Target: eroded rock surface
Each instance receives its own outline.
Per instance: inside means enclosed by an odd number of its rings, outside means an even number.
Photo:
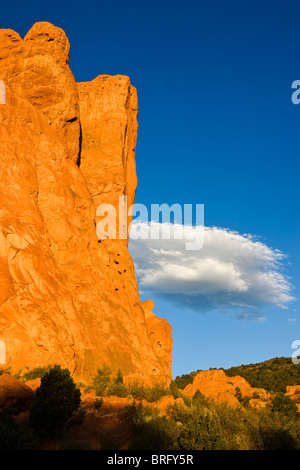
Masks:
[[[263,389],[254,388],[243,378],[239,376],[228,377],[223,370],[208,370],[206,371],[200,371],[194,378],[193,383],[187,385],[182,392],[185,395],[189,397],[193,397],[197,391],[198,391],[206,397],[214,400],[218,402],[226,402],[232,406],[238,406],[242,403],[241,400],[246,397],[249,399],[249,404],[256,408],[260,407],[264,407],[270,398],[270,394]]]
[[[7,408],[14,408],[18,412],[26,410],[30,407],[34,397],[34,393],[31,388],[21,382],[14,377],[7,373],[3,373],[0,377],[0,409]]]
[[[68,64],[69,42],[63,30],[48,23],[36,23],[23,39],[13,30],[0,30],[0,79],[6,83],[6,103],[0,106],[0,339],[5,346],[5,364],[14,370],[44,366],[56,363],[69,368],[76,378],[88,381],[102,365],[109,364],[114,372],[120,368],[125,376],[149,383],[154,381],[169,382],[171,378],[171,329],[165,320],[159,319],[141,303],[132,260],[127,249],[127,240],[99,240],[96,233],[96,209],[100,203],[117,204],[119,197],[127,196],[128,205],[133,204],[136,190],[135,149],[137,134],[137,97],[128,77],[103,75],[88,83],[76,83]]]

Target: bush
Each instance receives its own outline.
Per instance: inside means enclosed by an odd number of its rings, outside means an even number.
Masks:
[[[156,384],[152,387],[148,387],[144,388],[144,398],[149,402],[153,402],[157,401],[164,396],[168,395],[169,393],[168,389],[163,385],[159,384]]]
[[[31,370],[29,370],[25,373],[23,374],[22,378],[26,381],[44,377],[49,371],[51,367],[52,366],[47,366],[49,367],[38,367]]]
[[[129,395],[129,391],[125,385],[122,383],[118,382],[110,385],[109,386],[106,393],[108,396],[112,395],[120,397],[125,397]]]
[[[150,402],[154,402],[166,395],[172,395],[177,397],[182,396],[181,394],[174,385],[172,389],[160,384],[156,384],[151,387],[147,387],[136,382],[126,385],[123,382],[123,375],[120,369],[118,371],[116,375],[112,380],[111,375],[112,372],[109,366],[105,365],[102,368],[97,370],[97,374],[94,376],[90,385],[85,389],[94,389],[97,396],[107,396],[132,397],[136,399],[144,399]]]
[[[129,395],[136,399],[141,399],[145,398],[145,391],[143,386],[141,386],[138,382],[134,382],[129,385],[128,386],[128,391]]]
[[[238,400],[241,405],[241,406],[246,407],[250,406],[249,405],[250,397],[248,396],[243,396],[239,387],[236,387],[235,390],[235,396]]]
[[[11,374],[11,371],[9,367],[7,368],[2,368],[1,366],[0,371],[0,375],[3,375],[4,373],[9,374]]]
[[[181,376],[177,376],[173,382],[177,387],[177,388],[182,390],[183,389],[189,384],[192,383],[194,378],[200,370],[199,370],[195,372],[191,372],[190,374],[184,374]]]
[[[112,372],[109,366],[105,365],[103,367],[98,369],[97,372],[96,376],[94,377],[92,381],[91,388],[95,389],[96,395],[99,396],[103,396],[105,393],[111,380],[111,376],[110,378]]]
[[[164,396],[169,395],[170,393],[169,389],[164,386],[160,384],[156,384],[152,387],[148,387],[141,385],[137,382],[134,382],[127,386],[127,396],[131,396],[136,399],[144,399],[149,402],[153,402],[157,401]]]
[[[114,384],[123,384],[123,375],[120,369],[119,369],[115,378],[114,379]]]
[[[208,408],[211,402],[209,398],[205,397],[198,389],[192,398],[192,400],[191,405],[199,409]]]
[[[202,416],[199,414],[190,420],[180,434],[178,441],[179,443],[180,449],[189,450],[224,450],[228,449],[224,438],[222,434],[222,430],[215,418],[208,416]]]
[[[177,441],[179,434],[179,428],[175,421],[166,418],[165,416],[161,417],[155,409],[147,408],[143,408],[141,405],[137,406],[133,404],[132,406],[128,407],[128,413],[135,431],[133,437],[130,450],[176,450],[178,447]]]
[[[281,393],[277,393],[279,394],[276,394],[272,401],[272,411],[274,412],[278,412],[284,414],[284,415],[292,418],[297,416],[299,414],[298,412],[298,408],[294,400],[288,396],[285,395]]]
[[[29,420],[30,424],[37,435],[44,439],[48,437],[55,437],[60,434],[69,419],[79,407],[81,400],[81,395],[80,390],[76,388],[75,384],[67,369],[61,369],[60,366],[56,365],[50,369],[49,372],[42,378],[40,387],[36,391],[34,400],[30,412]]]
[[[183,425],[184,426],[189,422],[191,415],[191,410],[181,406],[177,404],[172,405],[168,409],[168,414],[170,418],[174,420],[174,421]]]
[[[175,399],[179,398],[183,398],[181,399],[185,400],[186,396],[182,394],[175,381],[172,381],[169,386],[168,393],[168,394],[172,395]]]
[[[129,418],[133,426],[134,431],[131,449],[144,450],[265,450],[287,450],[300,449],[300,420],[299,415],[285,414],[286,410],[279,407],[281,411],[275,411],[270,407],[259,409],[233,407],[226,403],[217,403],[206,398],[200,392],[195,394],[189,406],[169,405],[166,417],[160,415],[160,410],[152,406],[147,408],[140,404],[127,407]]]

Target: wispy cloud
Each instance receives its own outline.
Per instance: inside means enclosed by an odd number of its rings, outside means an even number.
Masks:
[[[187,307],[198,312],[202,312],[214,309],[227,309],[233,307],[239,307],[239,313],[237,318],[264,321],[261,309],[267,306],[278,306],[284,309],[294,299],[292,292],[292,284],[284,272],[283,267],[286,255],[279,251],[269,247],[253,236],[247,234],[242,235],[227,229],[215,227],[205,227],[204,236],[204,247],[200,250],[185,250],[186,240],[177,234],[182,234],[182,227],[178,225],[171,225],[171,239],[153,239],[145,237],[130,241],[129,246],[132,257],[135,264],[137,277],[140,285],[144,292],[152,293],[178,305]],[[146,234],[150,226],[145,222],[137,222],[133,229]],[[163,224],[158,224],[159,231]]]

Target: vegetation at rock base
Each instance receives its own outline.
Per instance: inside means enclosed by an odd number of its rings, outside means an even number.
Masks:
[[[252,450],[269,449],[273,450],[300,449],[300,416],[295,400],[281,393],[274,394],[273,399],[267,407],[262,409],[254,409],[249,406],[249,397],[244,397],[237,386],[235,393],[241,406],[235,408],[225,403],[217,403],[205,397],[198,390],[192,399],[187,399],[180,390],[196,373],[175,380],[167,387],[156,385],[152,387],[145,387],[137,383],[124,385],[120,370],[115,378],[109,376],[102,396],[108,396],[112,394],[134,398],[135,402],[127,409],[134,431],[130,449],[135,450]],[[154,403],[166,395],[184,399],[184,407],[176,404],[169,407],[167,416],[162,416]],[[143,399],[155,405],[143,407],[141,403]],[[115,385],[122,386],[119,390]],[[100,378],[104,375],[102,371]]]
[[[35,369],[31,377],[37,378],[37,373],[42,375],[41,385],[36,391],[34,399],[29,411],[29,420],[19,420],[17,410],[13,408],[4,408],[0,410],[0,450],[24,450],[37,449],[43,441],[59,436],[62,433],[67,422],[74,414],[80,405],[81,397],[80,399],[81,392],[75,385],[68,369],[63,369],[58,364],[52,367]]]
[[[173,382],[167,387],[162,384],[156,384],[151,387],[135,382],[124,384],[122,372],[119,370],[114,378],[111,376],[112,372],[110,368],[105,364],[102,368],[97,370],[97,374],[93,377],[92,382],[84,389],[88,390],[92,389],[95,390],[96,395],[101,397],[106,396],[131,397],[135,399],[144,399],[150,403],[154,402],[167,395],[171,395],[175,398],[180,398],[187,399],[181,393],[178,388]]]
[[[188,374],[184,374],[180,376],[177,376],[174,381],[175,384],[178,389],[184,389],[187,385],[192,383],[194,379],[198,372],[200,372],[200,368],[199,370],[192,372]]]
[[[97,396],[103,396],[105,393],[111,380],[111,374],[112,372],[110,367],[105,365],[103,367],[98,369],[97,373],[94,377],[90,386],[90,388],[94,389],[96,393]]]
[[[168,450],[172,449],[179,435],[178,431],[178,427],[175,421],[167,418],[166,416],[160,416],[157,409],[149,407],[143,408],[141,404],[137,405],[134,404],[130,407],[128,407],[128,412],[135,431],[133,437],[130,450]]]
[[[22,375],[23,380],[26,381],[33,380],[38,378],[42,378],[50,371],[51,367],[50,365],[47,367],[37,367],[31,370],[29,370]]]
[[[120,424],[126,421],[130,427],[130,435],[129,450],[294,450],[300,450],[300,415],[297,405],[297,400],[281,392],[272,393],[271,398],[265,408],[254,409],[249,404],[249,398],[243,396],[240,389],[236,386],[235,395],[240,404],[235,407],[228,404],[215,402],[197,391],[192,398],[185,398],[177,384],[183,382],[176,379],[167,387],[159,384],[152,387],[147,387],[137,383],[125,384],[120,369],[114,376],[108,366],[102,366],[88,386],[80,385],[83,394],[94,389],[94,400],[89,406],[96,417],[104,416],[109,406],[110,397],[126,397],[127,401],[123,402],[123,409]],[[63,450],[83,450],[93,448],[89,439],[82,441],[76,439],[74,432],[82,426],[86,419],[85,409],[81,405],[81,393],[67,369],[55,365],[41,370],[36,369],[26,372],[26,378],[42,375],[41,384],[29,409],[29,419],[21,419],[17,411],[11,407],[0,410],[0,450],[42,449],[45,443],[52,448]],[[95,422],[97,427],[91,429],[89,435],[93,441],[96,435],[101,449],[118,450],[119,444],[102,428],[101,419]],[[162,410],[159,406],[159,399],[169,396],[169,405]]]
[[[299,413],[286,413],[287,408],[291,411],[289,406],[278,406],[277,400],[269,408],[257,410],[252,408],[232,407],[225,403],[215,403],[197,392],[191,401],[190,407],[181,407],[177,405],[171,406],[168,411],[168,416],[160,416],[155,408],[144,408],[140,405],[133,404],[129,409],[129,415],[134,428],[134,433],[130,449],[141,450],[272,450],[300,450],[300,420]]]

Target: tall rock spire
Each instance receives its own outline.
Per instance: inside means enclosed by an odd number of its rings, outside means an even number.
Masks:
[[[135,148],[137,133],[137,96],[127,76],[100,76],[91,82],[77,84],[69,68],[69,41],[61,29],[44,22],[35,25],[23,39],[13,30],[0,30],[0,79],[6,83],[6,105],[0,107],[0,342],[5,351],[6,366],[18,370],[57,363],[69,368],[78,380],[89,381],[99,367],[108,364],[114,372],[120,368],[127,380],[142,380],[146,383],[171,381],[172,348],[171,329],[168,323],[151,313],[153,305],[141,303],[133,264],[127,248],[127,240],[98,240],[96,233],[96,207],[103,202],[115,204],[119,196],[127,196],[129,205],[133,204],[136,189]]]

